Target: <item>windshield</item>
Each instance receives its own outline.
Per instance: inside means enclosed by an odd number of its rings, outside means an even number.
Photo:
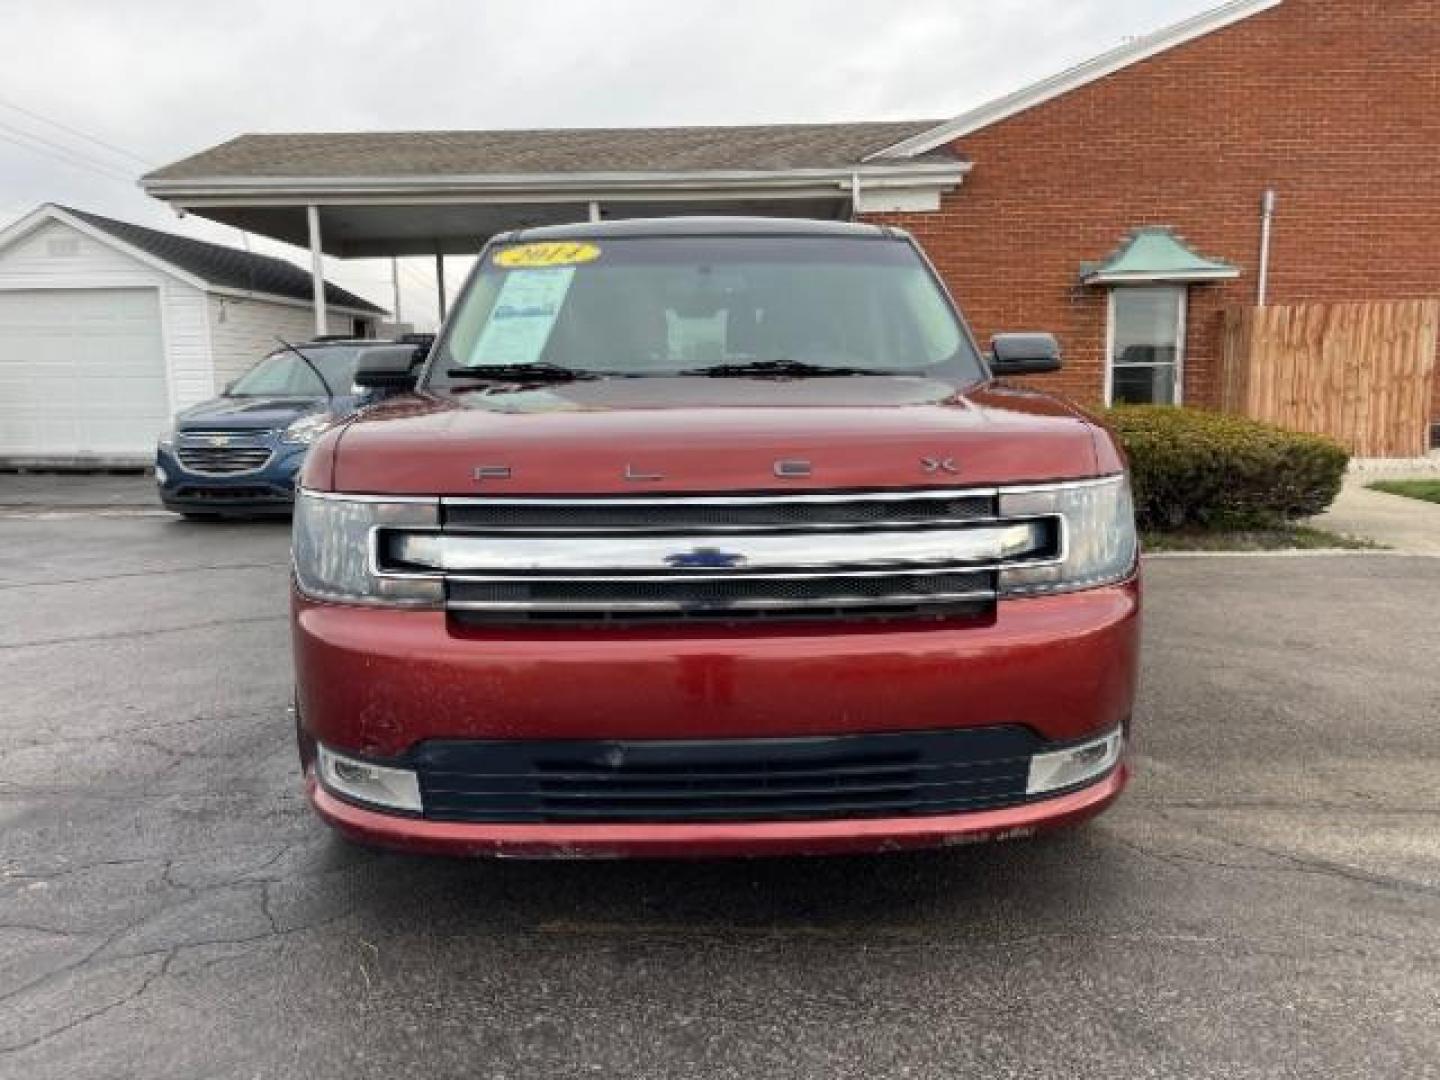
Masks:
[[[769,237],[667,237],[505,245],[490,249],[468,285],[432,367],[431,386],[465,380],[464,369],[549,365],[575,371],[635,376],[689,373],[751,365],[804,365],[880,374],[940,374],[961,379],[980,379],[982,370],[969,337],[927,266],[909,243],[889,239]]]
[[[226,396],[243,397],[325,397],[328,393],[315,374],[295,353],[285,349],[268,355],[232,385]],[[328,346],[323,348],[307,348],[300,350],[322,374],[334,395],[350,394],[361,348]]]

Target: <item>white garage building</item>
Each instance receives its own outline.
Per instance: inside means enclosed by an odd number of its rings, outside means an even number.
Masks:
[[[151,462],[156,439],[177,411],[211,397],[275,346],[275,337],[303,341],[314,333],[311,274],[285,261],[159,231],[48,203],[0,233],[0,463],[12,465],[131,465]],[[384,310],[327,282],[326,301],[332,330],[371,338]]]

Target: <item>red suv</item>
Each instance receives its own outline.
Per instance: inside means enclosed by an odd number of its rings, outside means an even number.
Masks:
[[[1067,403],[994,380],[1059,367],[1058,348],[1048,335],[1000,335],[983,358],[934,271],[905,232],[875,226],[787,220],[671,219],[581,225],[503,234],[487,246],[422,370],[409,347],[372,352],[356,376],[361,386],[404,390],[320,437],[306,460],[295,510],[293,612],[300,750],[312,802],[323,818],[354,839],[427,852],[535,856],[687,856],[887,850],[1021,836],[1095,815],[1124,787],[1139,630],[1138,547],[1124,463],[1108,432]]]

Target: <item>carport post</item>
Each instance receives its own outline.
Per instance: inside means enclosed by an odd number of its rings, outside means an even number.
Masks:
[[[401,294],[398,259],[392,256],[390,261],[391,265],[393,300],[393,312],[392,317],[397,326],[403,319],[401,305]]]
[[[307,206],[307,219],[312,268],[312,294],[316,337],[323,336],[328,332],[320,223],[317,205],[311,204]]]
[[[438,249],[435,255],[437,285],[439,318],[442,323],[447,315],[447,304],[443,256]]]

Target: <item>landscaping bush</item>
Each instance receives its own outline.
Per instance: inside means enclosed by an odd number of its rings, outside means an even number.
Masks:
[[[1350,455],[1344,448],[1324,437],[1292,432],[1238,416],[1191,409],[1148,406],[1118,406],[1101,416],[1123,445],[1132,469],[1137,517],[1142,530],[1251,528],[1275,526],[1323,512],[1337,496]]]

